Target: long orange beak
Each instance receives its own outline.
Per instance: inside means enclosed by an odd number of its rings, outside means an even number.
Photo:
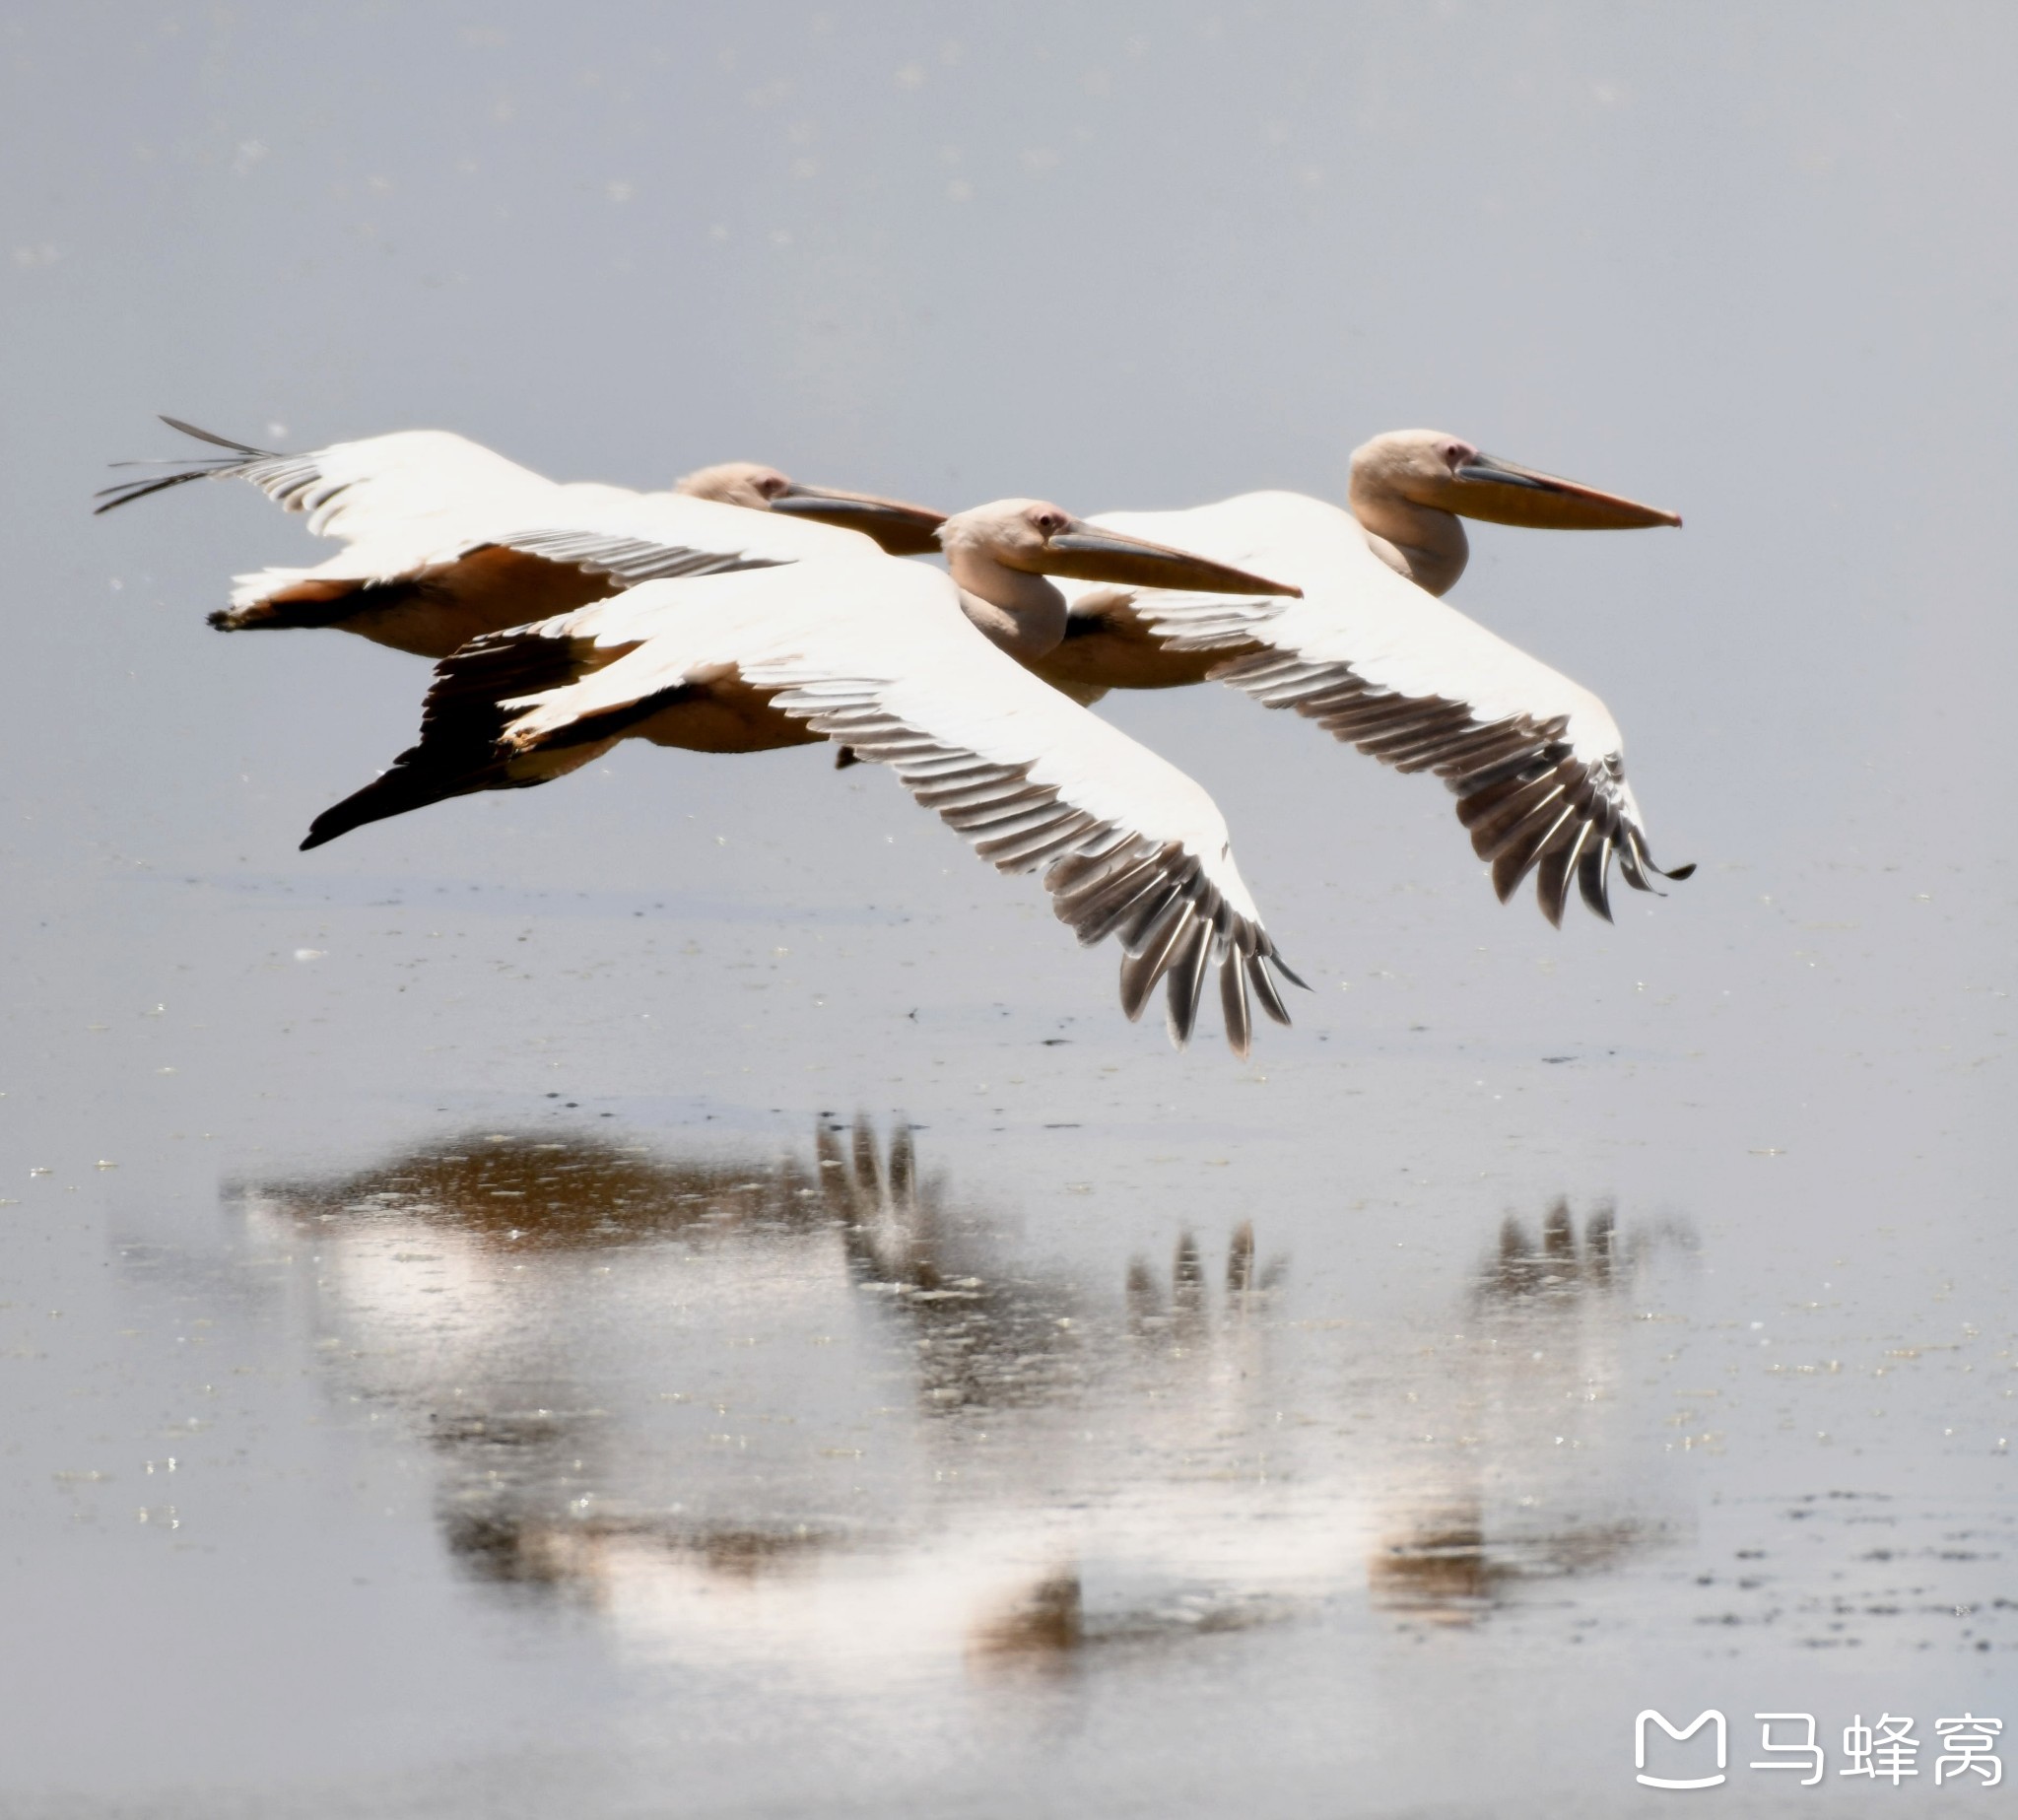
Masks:
[[[1082,579],[1209,593],[1302,597],[1301,587],[1278,582],[1185,552],[1074,518],[1066,528],[1051,535],[1037,565],[1041,573]]]
[[[1495,523],[1564,530],[1611,530],[1682,524],[1678,514],[1483,454],[1455,469],[1451,484],[1437,503],[1463,516]]]
[[[921,506],[874,496],[794,484],[769,502],[771,510],[808,518],[869,535],[888,555],[903,556],[937,554],[939,549],[935,534],[946,514]]]

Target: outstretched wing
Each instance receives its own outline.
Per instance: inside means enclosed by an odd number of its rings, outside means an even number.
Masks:
[[[99,512],[196,478],[247,479],[288,509],[306,514],[310,532],[344,541],[344,552],[314,567],[278,567],[235,576],[231,610],[213,618],[222,629],[342,623],[356,614],[408,602],[392,590],[425,583],[444,627],[439,640],[407,627],[395,641],[441,655],[477,632],[504,629],[599,592],[593,585],[556,601],[534,571],[547,563],[623,586],[650,578],[723,572],[876,549],[868,538],[837,527],[663,493],[644,493],[595,484],[558,484],[457,435],[435,431],[402,432],[291,455],[258,449],[167,418],[170,426],[227,452],[174,464],[176,471],[105,489]],[[519,566],[500,551],[540,560]]]
[[[1057,912],[1088,946],[1114,935],[1122,945],[1121,999],[1135,1019],[1160,981],[1166,982],[1171,1034],[1179,1045],[1189,1038],[1208,974],[1216,970],[1230,1045],[1244,1055],[1250,1035],[1250,992],[1277,1021],[1288,1022],[1271,970],[1292,981],[1234,864],[1226,823],[1208,795],[1188,776],[1023,670],[972,628],[943,573],[883,557],[647,584],[557,619],[477,641],[438,665],[420,743],[374,784],[317,821],[310,843],[369,819],[468,790],[538,782],[579,763],[659,709],[723,681],[768,695],[771,707],[872,761],[888,764],[911,792],[1003,872],[1041,871]]]
[[[537,512],[539,501],[557,490],[556,484],[460,436],[438,431],[401,432],[297,453],[265,451],[165,416],[168,426],[223,450],[224,454],[144,464],[173,468],[170,472],[102,489],[98,513],[168,488],[202,478],[244,479],[291,511],[306,513],[310,532],[354,543],[382,537],[401,526],[422,522],[445,523],[490,506]]]
[[[1432,771],[1457,795],[1457,811],[1504,903],[1532,871],[1541,909],[1558,926],[1574,880],[1590,910],[1609,920],[1608,876],[1613,855],[1631,887],[1652,891],[1648,874],[1685,879],[1693,865],[1664,872],[1651,860],[1638,805],[1626,779],[1621,732],[1601,700],[1394,573],[1370,551],[1355,521],[1339,509],[1297,495],[1260,493],[1186,512],[1107,514],[1095,521],[1301,582],[1302,600],[1137,592],[1129,605],[1174,649],[1231,652],[1211,674],[1271,707],[1293,708],[1370,756],[1402,772]]]
[[[843,560],[879,556],[879,546],[865,534],[806,518],[712,502],[671,492],[642,493],[588,483],[559,485],[531,517],[496,526],[493,541],[509,549],[609,576],[628,586],[643,581],[774,566],[812,560]]]

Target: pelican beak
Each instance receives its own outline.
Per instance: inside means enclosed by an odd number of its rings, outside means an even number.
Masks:
[[[1065,529],[1051,534],[1036,566],[1041,573],[1074,578],[1208,593],[1302,597],[1302,588],[1272,580],[1181,551],[1075,519]]]
[[[934,534],[946,515],[917,506],[879,497],[793,484],[771,501],[769,508],[867,534],[892,556],[938,554],[939,546]]]
[[[1504,524],[1566,530],[1607,530],[1682,524],[1677,514],[1482,454],[1455,469],[1451,486],[1436,502],[1465,517]]]

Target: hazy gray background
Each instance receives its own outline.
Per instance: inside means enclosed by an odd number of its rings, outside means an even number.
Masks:
[[[2018,25],[2005,7],[93,7],[0,11],[0,347],[7,382],[6,1045],[0,1060],[0,1803],[28,1813],[1034,1811],[1624,1812],[1633,1712],[1725,1707],[1740,1767],[1760,1709],[1813,1710],[1826,1739],[1862,1713],[1939,1713],[2018,1714],[2009,1596],[2012,612],[2006,567],[2018,245],[2010,231]],[[312,557],[307,538],[247,488],[197,487],[91,520],[109,458],[177,452],[155,410],[287,448],[420,425],[457,429],[550,474],[647,486],[729,456],[947,506],[1035,492],[1079,510],[1190,505],[1262,485],[1339,496],[1355,442],[1415,424],[1683,511],[1685,531],[1576,539],[1482,527],[1454,602],[1602,693],[1621,722],[1657,855],[1703,868],[1662,903],[1621,892],[1617,929],[1497,907],[1437,785],[1393,776],[1233,696],[1187,691],[1111,709],[1216,792],[1273,933],[1316,988],[1244,1066],[1118,1019],[1110,954],[1077,955],[1028,881],[997,881],[884,778],[794,752],[733,762],[628,751],[558,788],[453,803],[299,856],[306,821],[407,743],[425,669],[336,636],[220,639],[201,624],[235,571]],[[478,1240],[415,1242],[338,1195],[303,1228],[241,1198],[497,1134],[761,1165],[857,1108],[916,1120],[987,1280],[1054,1286],[980,1311],[963,1345],[1075,1317],[1098,1336],[1041,1414],[942,1430],[912,1332],[840,1252],[608,1239],[625,1308],[581,1313],[596,1263],[537,1261],[486,1303]],[[564,1394],[611,1431],[580,1469],[534,1452],[505,1473],[537,1529],[599,1498],[648,1536],[528,1592],[474,1578],[451,1542],[467,1463],[438,1426],[452,1389],[512,1413]],[[1177,1390],[1120,1353],[1125,1271],[1195,1231],[1213,1271],[1243,1217],[1286,1273],[1254,1315],[1272,1364],[1202,1349],[1220,1384],[1268,1387],[1204,1423],[1237,1466],[1157,1425]],[[1476,1360],[1479,1260],[1560,1194],[1641,1236],[1648,1274],[1578,1315],[1581,1365],[1524,1389]],[[1078,1562],[1090,1642],[1060,1670],[989,1679],[974,1643],[858,1616],[988,1603],[956,1539],[1027,1581]],[[1381,1595],[1380,1550],[1484,1485],[1508,1592],[1412,1619]],[[712,1631],[722,1586],[666,1578],[715,1544],[668,1522],[690,1503],[731,1530],[834,1533],[839,1617],[788,1574]],[[475,1353],[437,1358],[395,1260],[440,1254]],[[646,1415],[722,1373],[740,1446]],[[1587,1400],[1580,1480],[1520,1410]],[[1265,1504],[1267,1433],[1299,1423],[1288,1511]],[[744,1416],[814,1444],[749,1465]],[[1796,1798],[1739,1768],[1727,1811]],[[835,1491],[815,1462],[860,1453],[864,1482]]]

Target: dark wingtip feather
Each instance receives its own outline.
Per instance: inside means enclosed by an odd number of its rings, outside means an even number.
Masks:
[[[1219,969],[1221,1000],[1227,1043],[1236,1058],[1245,1060],[1249,1054],[1252,1023],[1244,969],[1240,954],[1229,951],[1220,960]]]
[[[1140,955],[1128,955],[1123,958],[1119,972],[1119,992],[1121,1009],[1130,1023],[1139,1022],[1158,976],[1154,964]]]
[[[1130,911],[1119,923],[1117,934],[1124,951],[1137,956],[1153,949],[1160,952],[1189,910],[1181,885],[1163,874],[1158,874],[1151,888],[1136,899]]]
[[[1154,862],[1146,859],[1115,872],[1105,873],[1059,898],[1058,913],[1076,927],[1081,946],[1089,946],[1103,940],[1135,917],[1146,895],[1161,884]]]
[[[1608,899],[1608,873],[1612,843],[1609,837],[1600,837],[1596,843],[1586,847],[1579,864],[1578,877],[1580,892],[1588,909],[1605,921],[1611,922],[1613,918]]]
[[[228,477],[238,472],[243,461],[270,458],[273,452],[227,438],[172,417],[161,416],[160,421],[178,432],[232,452],[229,459],[195,457],[179,473],[121,483],[100,490],[94,497],[105,502],[92,508],[95,516],[164,490],[201,478]],[[156,465],[152,463],[121,462],[113,466]],[[177,457],[170,460],[177,463],[187,458]]]
[[[1244,961],[1244,971],[1256,997],[1271,1020],[1285,1027],[1291,1026],[1291,1019],[1270,976],[1268,957],[1258,954],[1249,954]]]
[[[1271,951],[1267,957],[1268,963],[1290,983],[1304,990],[1311,991],[1314,989],[1281,960],[1280,955]]]
[[[1634,888],[1662,896],[1648,880],[1647,873],[1671,881],[1682,881],[1693,875],[1697,867],[1692,863],[1670,870],[1662,868],[1652,861],[1644,837],[1636,826],[1628,828],[1620,846],[1620,862],[1622,871]]]
[[[1204,974],[1210,963],[1212,930],[1205,920],[1194,915],[1180,944],[1175,949],[1169,967],[1167,994],[1168,1030],[1175,1046],[1181,1050],[1186,1046],[1195,1027]]]
[[[1149,931],[1138,951],[1125,957],[1120,970],[1121,1006],[1131,1022],[1138,1020],[1154,989],[1181,952],[1195,916],[1192,908],[1186,899],[1178,898],[1169,905]]]
[[[180,433],[216,446],[231,450],[238,455],[249,458],[269,457],[277,452],[241,442],[204,430],[180,419],[163,413],[158,420]]]
[[[1277,1022],[1289,1022],[1267,974],[1268,939],[1256,920],[1233,910],[1197,856],[1180,840],[1161,843],[1074,806],[1055,786],[1031,782],[1032,764],[997,764],[917,728],[881,705],[880,684],[850,681],[780,692],[774,703],[865,760],[892,764],[911,795],[972,841],[978,855],[1007,870],[1040,871],[1055,911],[1087,947],[1113,935],[1123,950],[1117,981],[1120,1007],[1131,1023],[1139,1020],[1156,986],[1169,975],[1169,1032],[1180,1049],[1193,1032],[1207,969],[1218,960],[1229,1047],[1244,1057],[1252,1035],[1248,985]]]
[[[1542,864],[1550,852],[1573,837],[1580,822],[1576,810],[1554,795],[1539,804],[1525,820],[1510,833],[1492,859],[1492,877],[1501,902],[1508,902],[1531,870]]]
[[[210,477],[216,470],[213,465],[205,463],[176,474],[121,483],[98,491],[92,496],[103,503],[93,506],[93,515],[101,515],[121,506],[193,480]]]
[[[1586,838],[1586,825],[1579,824],[1566,838],[1557,840],[1543,856],[1537,869],[1536,894],[1539,907],[1552,927],[1560,929],[1578,856]]]

